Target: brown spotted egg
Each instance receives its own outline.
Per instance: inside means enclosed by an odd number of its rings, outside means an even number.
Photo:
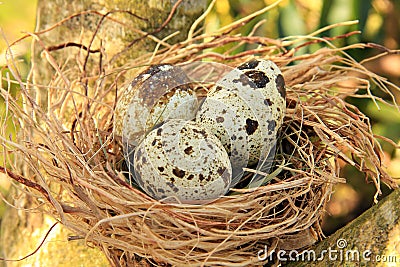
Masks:
[[[272,61],[257,59],[245,63],[232,70],[217,82],[207,95],[196,116],[196,122],[206,129],[215,134],[220,139],[230,158],[233,170],[232,187],[239,181],[244,167],[265,161],[275,144],[278,129],[282,124],[286,106],[286,95],[284,79],[280,70]]]
[[[158,128],[151,131],[137,148],[134,155],[134,167],[136,180],[141,188],[149,195],[156,199],[161,199],[172,202],[178,201],[184,203],[203,203],[207,201],[211,201],[227,193],[230,187],[232,175],[231,164],[228,156],[223,146],[216,136],[209,132],[193,121],[175,120],[169,120]]]
[[[194,118],[198,107],[198,101],[189,79],[180,67],[167,64],[160,64],[152,66],[137,76],[128,86],[120,98],[117,104],[114,115],[114,134],[122,137],[124,143],[128,143],[130,147],[136,147],[144,137],[147,132],[167,119],[179,119],[190,120]]]

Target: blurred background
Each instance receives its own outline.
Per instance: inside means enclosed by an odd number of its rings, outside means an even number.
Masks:
[[[17,85],[9,83],[9,78],[11,79],[12,76],[6,67],[7,63],[5,52],[9,43],[14,41],[22,36],[27,32],[33,32],[35,27],[36,9],[37,0],[8,0],[2,1],[0,0],[0,70],[1,68],[0,76],[2,85],[1,89],[6,89],[10,88],[12,94],[16,94],[17,90]],[[16,63],[23,78],[27,76],[30,67],[29,63],[30,53],[30,41],[28,39],[15,46],[12,50],[16,58]],[[0,98],[0,124],[2,129],[7,128],[7,132],[11,136],[15,136],[15,129],[10,120],[10,114],[6,113],[6,108],[4,104],[4,99]],[[7,205],[2,200],[7,194],[10,184],[8,179],[4,177],[4,174],[0,173],[0,196],[3,196],[0,200],[0,221]],[[4,167],[3,158],[4,158],[2,144],[0,147],[0,165]]]
[[[270,38],[279,38],[291,35],[304,35],[330,24],[352,20],[359,20],[358,25],[340,27],[324,33],[323,36],[335,36],[355,30],[361,30],[360,34],[344,39],[334,40],[335,45],[342,46],[360,42],[379,44],[393,50],[398,50],[400,45],[400,0],[285,0],[280,3],[279,7],[272,10],[252,21],[241,30],[241,34],[247,35],[259,21],[265,19],[266,23],[259,27],[255,35],[266,36]],[[346,178],[349,183],[337,185],[335,191],[327,208],[323,225],[324,231],[327,236],[359,215],[373,204],[373,196],[376,190],[374,185],[365,181],[363,174],[349,166],[344,166],[341,176]],[[6,68],[5,50],[8,43],[14,41],[28,32],[33,32],[35,27],[36,8],[37,0],[2,0],[0,4],[0,61],[2,88],[9,88],[7,78],[9,74]],[[275,2],[274,0],[217,0],[213,10],[206,19],[205,30],[211,32],[236,20]],[[371,100],[361,99],[347,99],[354,104],[370,118],[375,134],[382,135],[391,139],[400,146],[400,111],[393,106],[381,105],[379,110]],[[365,67],[389,79],[400,87],[400,51],[368,62]],[[382,142],[385,153],[384,162],[393,178],[400,178],[400,149],[396,149],[388,143]],[[17,58],[18,69],[23,77],[27,76],[30,65],[30,40],[28,39],[13,48],[13,53]],[[359,61],[374,56],[382,51],[375,49],[356,49],[348,52],[352,57]],[[8,121],[3,99],[0,99],[0,125],[8,124],[12,136],[15,129]],[[0,173],[0,193],[4,198],[7,194],[10,185],[7,179]],[[374,94],[390,102],[391,98],[375,88],[371,88]],[[5,208],[5,203],[0,200],[0,221]],[[383,197],[390,192],[386,186],[382,184]],[[393,91],[398,104],[400,104],[400,93]],[[11,85],[12,93],[16,93],[16,85]],[[0,146],[0,160],[2,163],[2,152]]]

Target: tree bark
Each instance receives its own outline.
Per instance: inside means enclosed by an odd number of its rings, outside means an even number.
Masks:
[[[109,0],[79,1],[51,0],[38,0],[38,40],[36,47],[42,48],[33,50],[35,69],[33,83],[43,85],[51,85],[54,69],[58,67],[67,69],[78,60],[84,61],[87,50],[93,51],[84,71],[88,73],[98,71],[99,64],[108,64],[108,67],[116,67],[145,53],[154,49],[156,42],[146,36],[146,31],[156,38],[162,39],[178,31],[180,32],[167,41],[172,42],[184,40],[190,26],[205,10],[207,0],[162,1],[122,0],[117,1]],[[0,258],[13,259],[19,259],[34,251],[39,245],[55,221],[49,217],[36,210],[31,197],[17,190],[10,193],[10,202],[21,209],[9,208],[6,212],[1,222],[0,235]],[[23,261],[0,261],[0,266],[108,266],[109,262],[99,249],[87,247],[82,240],[67,241],[70,232],[58,223],[50,233],[45,242],[37,253]],[[45,111],[48,99],[46,87],[36,87],[31,94]],[[28,173],[24,172],[24,164],[21,160],[20,164],[23,176],[30,177]],[[56,24],[57,27],[47,32],[40,33]],[[97,51],[102,48],[102,58]],[[64,22],[59,22],[66,18],[70,18]],[[67,80],[69,74],[65,72]],[[125,52],[119,56],[121,51]]]
[[[148,1],[138,0],[133,1],[129,0],[96,0],[92,1],[60,0],[39,0],[37,17],[39,22],[39,31],[44,30],[56,25],[56,29],[40,34],[39,37],[45,48],[55,60],[54,62],[41,50],[34,51],[34,59],[39,68],[35,68],[35,79],[34,84],[50,85],[55,62],[60,68],[68,69],[74,65],[76,60],[80,60],[83,66],[86,59],[86,50],[90,49],[92,53],[84,71],[87,74],[98,72],[100,62],[111,66],[118,66],[143,54],[153,50],[156,44],[153,37],[161,40],[172,35],[167,42],[172,43],[186,39],[188,31],[193,22],[205,11],[207,0],[174,0],[164,1],[152,0]],[[47,88],[37,88],[37,98],[42,107],[46,107],[47,101]],[[103,57],[97,52],[101,48]],[[68,72],[64,73],[68,80]],[[64,19],[63,23],[59,22]]]
[[[397,189],[377,204],[365,212],[350,223],[329,237],[313,247],[309,248],[304,256],[304,260],[295,260],[284,266],[304,267],[309,266],[323,267],[327,266],[338,267],[346,266],[350,267],[361,266],[400,266],[400,211],[399,207],[400,199],[400,189]],[[309,261],[308,259],[313,259],[308,256],[310,251],[314,251],[316,256],[314,260]],[[321,254],[324,250],[325,254]]]

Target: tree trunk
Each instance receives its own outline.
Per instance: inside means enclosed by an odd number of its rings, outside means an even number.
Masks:
[[[375,206],[365,212],[353,221],[326,239],[314,246],[308,249],[301,260],[292,262],[286,266],[304,267],[309,266],[323,267],[328,266],[336,267],[349,266],[400,266],[400,211],[399,207],[400,199],[400,189],[398,189],[382,200]],[[311,251],[314,251],[316,256],[313,260]],[[289,258],[287,254],[285,258]]]
[[[78,1],[52,0],[48,1],[39,0],[38,11],[39,31],[46,29],[58,24],[56,29],[44,33],[39,36],[51,56],[56,59],[54,63],[41,50],[35,51],[34,60],[40,68],[36,68],[34,84],[47,85],[51,82],[55,62],[60,68],[67,69],[75,64],[75,59],[80,59],[82,66],[86,57],[86,49],[93,51],[84,70],[87,74],[98,70],[100,63],[114,66],[121,65],[145,53],[153,50],[156,44],[154,37],[160,40],[167,38],[169,43],[184,40],[190,27],[197,18],[205,11],[207,0],[174,0],[164,1],[152,0],[148,1],[136,0],[122,0],[118,1],[110,0]],[[38,102],[45,108],[47,100],[47,88],[38,88]],[[100,55],[97,51],[101,46],[103,58],[95,57]],[[59,21],[68,18],[63,24]],[[68,72],[64,74],[68,78]],[[147,37],[145,33],[150,33]]]
[[[33,83],[43,85],[51,85],[54,71],[58,67],[66,69],[78,60],[84,63],[87,50],[92,50],[90,59],[83,71],[89,73],[100,64],[107,64],[112,67],[116,67],[145,53],[154,49],[156,42],[144,34],[147,32],[156,38],[162,39],[178,31],[180,32],[167,41],[171,42],[184,40],[190,26],[205,10],[207,1],[189,0],[181,1],[101,0],[89,1],[39,0],[38,7],[38,33],[39,40],[36,46],[41,48],[33,51],[35,68]],[[19,259],[32,252],[37,248],[50,228],[54,224],[54,220],[36,210],[23,210],[35,208],[31,197],[21,192],[10,192],[10,202],[22,209],[8,208],[1,223],[0,236],[0,258]],[[66,241],[70,232],[58,224],[52,230],[39,251],[24,261],[0,261],[0,266],[108,266],[109,263],[104,255],[96,248],[90,248],[85,245],[82,240]],[[38,104],[47,111],[47,89],[37,87],[32,93]],[[57,23],[57,28],[44,33],[40,32],[51,27]],[[29,178],[29,173],[24,172],[24,163],[20,162],[22,173]],[[101,48],[106,58],[100,57],[100,53],[95,51]],[[58,23],[67,17],[71,18],[62,23]],[[69,74],[65,73],[67,80]]]

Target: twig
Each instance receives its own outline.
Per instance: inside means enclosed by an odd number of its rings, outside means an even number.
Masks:
[[[0,171],[19,183],[23,184],[28,187],[31,188],[32,188],[38,191],[47,199],[49,203],[52,203],[51,199],[48,192],[40,185],[20,175],[14,173],[6,169],[5,167],[1,166],[0,167]]]
[[[50,46],[46,48],[49,52],[54,51],[68,47],[77,47],[84,50],[89,52],[90,53],[99,53],[102,51],[99,49],[92,50],[85,46],[85,45],[73,42],[67,42],[62,44]]]
[[[40,243],[39,245],[34,251],[23,257],[18,259],[11,259],[1,258],[0,256],[0,261],[16,262],[25,260],[26,259],[32,256],[38,252],[39,250],[43,245],[50,233],[53,229],[59,222],[55,222],[50,228],[47,232],[43,239]]]

